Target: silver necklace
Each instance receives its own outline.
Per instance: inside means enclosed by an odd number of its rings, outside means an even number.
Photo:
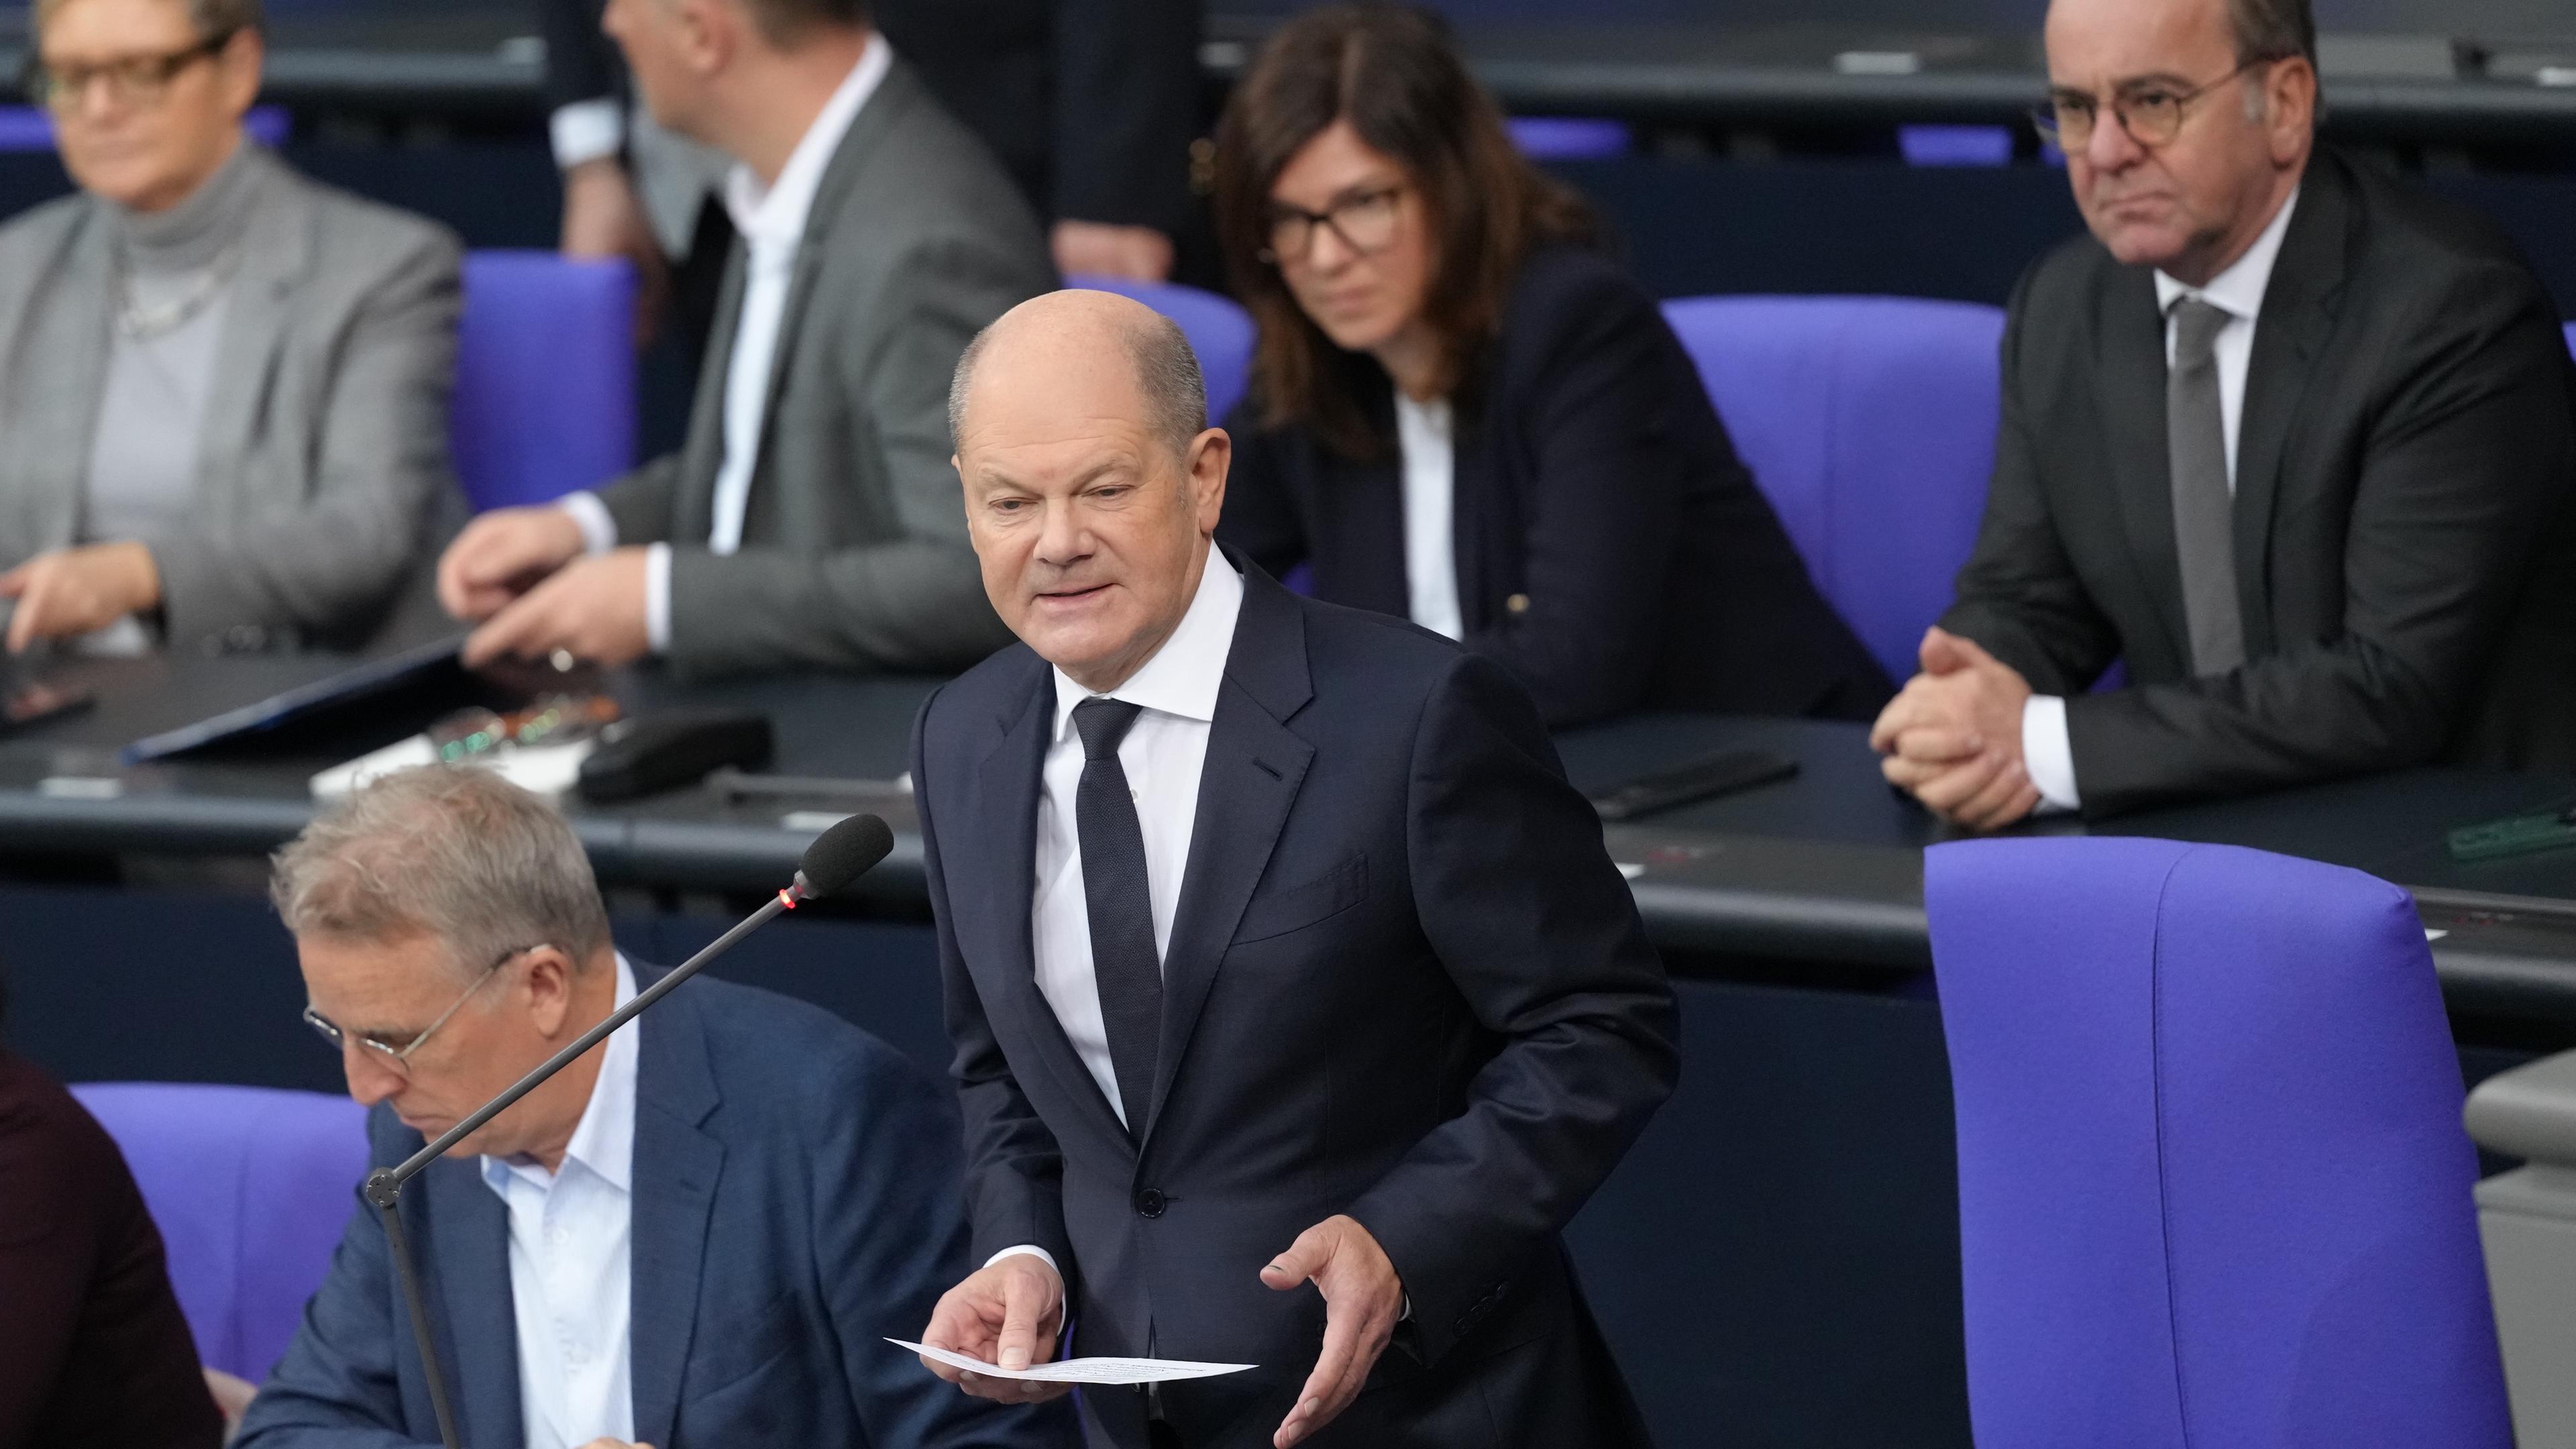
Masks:
[[[120,259],[119,267],[120,311],[116,322],[119,333],[129,341],[148,341],[175,331],[202,313],[221,291],[240,255],[240,243],[231,243],[207,266],[197,272],[177,296],[157,304],[145,305],[135,296],[133,280]]]

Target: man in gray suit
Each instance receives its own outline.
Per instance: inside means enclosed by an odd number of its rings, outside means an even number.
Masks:
[[[999,164],[947,114],[869,26],[862,0],[611,0],[603,25],[622,44],[647,107],[660,124],[735,158],[725,195],[739,234],[687,438],[680,452],[560,504],[488,513],[463,532],[439,565],[440,598],[457,617],[478,622],[466,660],[562,653],[613,665],[656,652],[688,674],[803,667],[944,670],[966,666],[1010,639],[985,599],[948,462],[944,380],[977,330],[1055,281],[1037,223]]]
[[[12,652],[49,638],[86,652],[136,652],[161,643],[190,652],[356,645],[373,632],[426,556],[433,509],[452,495],[445,429],[459,299],[457,242],[436,225],[308,182],[242,134],[241,120],[258,92],[263,56],[259,0],[38,0],[33,86],[54,117],[62,159],[82,193],[32,210],[0,229],[0,579]]]

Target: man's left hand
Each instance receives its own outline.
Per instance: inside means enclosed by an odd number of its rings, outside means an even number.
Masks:
[[[471,668],[501,657],[543,658],[561,651],[587,662],[609,666],[623,665],[644,656],[650,648],[647,622],[646,549],[626,546],[598,556],[573,560],[503,608],[467,638],[462,661]]]
[[[1290,1248],[1260,1272],[1264,1285],[1283,1292],[1311,1279],[1326,1301],[1327,1317],[1321,1354],[1294,1407],[1274,1436],[1274,1449],[1287,1449],[1324,1427],[1353,1402],[1389,1341],[1402,1312],[1404,1289],[1391,1261],[1367,1229],[1348,1215],[1336,1215],[1304,1231]]]
[[[108,626],[120,618],[157,606],[161,601],[161,586],[156,564],[148,548],[139,542],[121,541],[45,552],[0,575],[0,597],[18,600],[6,634],[6,649],[17,654],[38,640],[81,635]]]
[[[1934,628],[1927,633],[1920,656],[1923,668],[1881,715],[1871,733],[1871,745],[1883,755],[1882,774],[1945,820],[1976,830],[1996,830],[2024,818],[2041,800],[2023,759],[2021,717],[2032,690],[2020,674],[1971,640]]]

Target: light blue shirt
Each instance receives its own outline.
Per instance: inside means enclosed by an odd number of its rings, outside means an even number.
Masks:
[[[526,1449],[574,1449],[603,1437],[629,1442],[634,1435],[630,1340],[632,1179],[639,1026],[630,1022],[604,1043],[598,1078],[558,1171],[550,1173],[532,1158],[481,1157],[483,1179],[507,1209],[509,1270],[514,1305]],[[616,961],[615,1003],[622,1006],[637,993],[633,970],[621,954]]]

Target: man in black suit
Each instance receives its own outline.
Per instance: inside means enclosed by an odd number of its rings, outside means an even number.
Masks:
[[[2314,28],[2303,0],[2055,0],[2046,22],[2055,127],[2091,234],[2040,262],[2018,288],[2004,347],[2004,412],[1985,522],[1952,609],[1924,641],[1923,667],[1873,731],[1889,778],[1959,824],[1992,829],[2046,804],[2095,814],[2437,760],[2542,769],[2576,765],[2576,522],[2576,383],[2551,303],[2522,260],[2490,227],[2314,146]],[[2126,661],[2127,688],[2084,693],[2114,660]]]
[[[951,406],[967,509],[989,596],[1022,641],[941,690],[918,722],[913,769],[969,1144],[968,1186],[979,1270],[942,1299],[924,1340],[1013,1368],[1048,1357],[1069,1318],[1077,1351],[1258,1364],[1238,1375],[1084,1396],[1095,1434],[1116,1445],[1638,1445],[1644,1428],[1569,1271],[1557,1233],[1618,1159],[1676,1079],[1674,1001],[1588,804],[1567,784],[1529,700],[1499,666],[1403,621],[1300,599],[1212,547],[1231,447],[1207,426],[1197,368],[1176,328],[1120,298],[1072,291],[1007,313],[961,360]],[[1011,1400],[1044,1387],[940,1368],[974,1392]]]

